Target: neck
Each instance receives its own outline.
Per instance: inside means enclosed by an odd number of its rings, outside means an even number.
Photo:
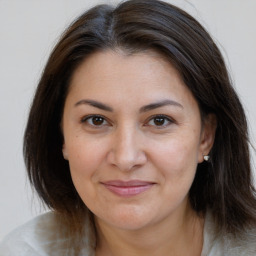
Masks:
[[[159,256],[165,255],[172,256],[186,255],[195,256],[200,256],[201,254],[203,242],[203,231],[204,219],[200,217],[191,209],[181,214],[174,214],[158,223],[136,230],[123,230],[109,225],[98,219],[95,219],[97,231],[97,241],[96,256],[120,256],[120,252],[122,252],[122,256],[142,256],[146,255]]]

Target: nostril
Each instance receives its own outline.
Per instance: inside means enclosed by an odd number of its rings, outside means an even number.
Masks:
[[[107,158],[108,163],[115,166],[122,171],[130,171],[141,166],[145,164],[147,160],[146,154],[143,151],[139,150],[127,151],[127,149],[124,150],[120,151],[118,151],[112,150],[108,153]]]

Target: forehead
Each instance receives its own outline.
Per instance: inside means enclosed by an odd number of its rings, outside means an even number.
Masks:
[[[72,78],[70,86],[70,94],[79,97],[90,97],[111,103],[124,98],[128,104],[128,99],[133,100],[133,105],[136,101],[147,105],[149,101],[157,101],[166,97],[173,97],[180,101],[190,102],[195,100],[190,91],[184,83],[180,75],[173,65],[159,54],[153,51],[149,51],[132,54],[127,54],[121,51],[113,51],[109,50],[107,51],[94,53],[84,60],[75,71]]]
[[[101,51],[94,53],[85,58],[83,62],[74,71],[72,76],[70,85],[75,86],[89,80],[93,80],[94,82],[109,78],[113,79],[116,77],[123,77],[122,82],[126,79],[131,78],[135,83],[136,77],[141,81],[139,82],[143,82],[142,78],[148,80],[163,78],[167,78],[167,74],[171,75],[171,80],[179,80],[180,84],[184,84],[179,73],[167,59],[160,54],[156,52],[151,50],[134,53],[131,54],[118,49],[114,51],[112,50]]]

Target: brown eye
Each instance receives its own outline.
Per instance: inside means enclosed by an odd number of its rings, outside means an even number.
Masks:
[[[98,127],[104,126],[108,124],[108,123],[105,119],[104,117],[96,115],[92,115],[94,116],[88,116],[82,119],[81,122],[87,124],[91,126]]]
[[[162,128],[164,128],[173,123],[172,119],[164,115],[157,115],[153,117],[152,117],[147,124],[150,126]]]
[[[157,126],[163,126],[164,125],[166,120],[164,119],[166,118],[161,117],[157,117],[153,119],[154,124]]]
[[[91,118],[92,120],[91,121],[93,125],[98,126],[103,124],[104,122],[104,118],[97,116]]]

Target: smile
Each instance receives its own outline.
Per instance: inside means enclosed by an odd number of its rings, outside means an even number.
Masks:
[[[101,184],[105,186],[108,190],[117,195],[123,197],[130,197],[135,196],[144,192],[150,189],[155,183],[144,181],[135,180],[127,181],[114,180],[112,181],[102,182]]]

